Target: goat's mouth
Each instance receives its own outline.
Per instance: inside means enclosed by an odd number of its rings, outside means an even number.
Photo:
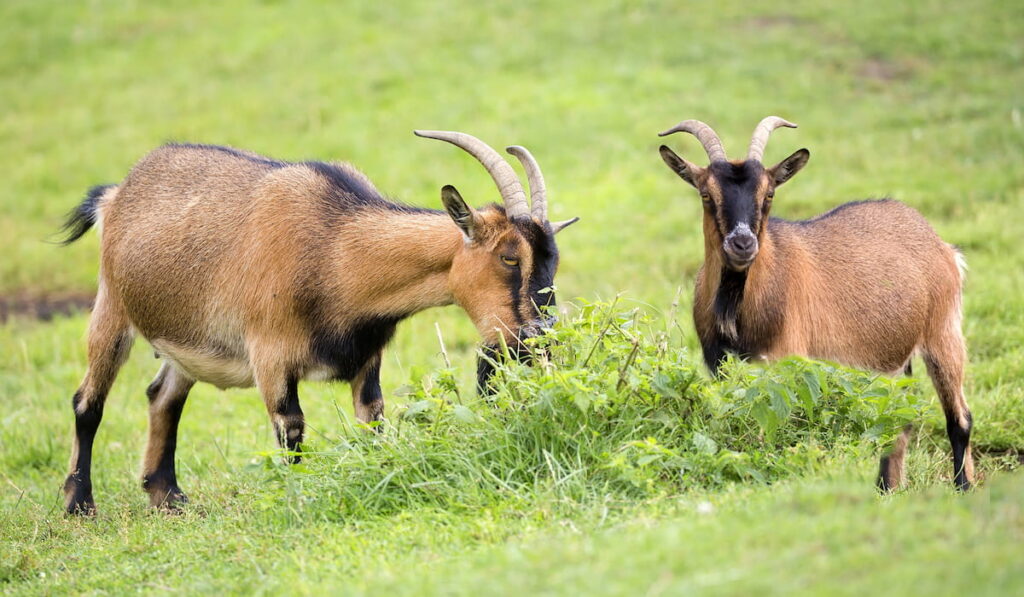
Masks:
[[[520,327],[518,334],[519,339],[524,339],[539,336],[543,334],[557,323],[559,317],[552,315],[540,317]]]
[[[540,317],[521,327],[513,338],[505,343],[509,356],[518,361],[528,364],[532,364],[533,351],[524,343],[526,339],[539,336],[545,333],[557,323],[559,317],[552,315]],[[495,371],[495,363],[501,359],[504,351],[500,340],[492,343],[488,342],[481,346],[481,354],[478,360],[477,379],[478,391],[483,395],[493,394],[494,388],[489,382]]]
[[[754,262],[757,255],[756,251],[749,254],[735,254],[727,249],[723,251],[727,266],[731,269],[740,272],[746,271]]]

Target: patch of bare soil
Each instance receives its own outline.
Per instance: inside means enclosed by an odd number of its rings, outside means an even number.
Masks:
[[[0,296],[0,322],[4,322],[12,318],[18,317],[29,318],[44,321],[50,321],[56,316],[64,316],[91,309],[94,298],[94,293],[72,292],[39,295],[19,294],[4,295]]]
[[[886,82],[909,78],[912,74],[913,70],[909,64],[904,64],[878,57],[874,57],[866,60],[861,64],[858,70],[858,75],[863,78]]]
[[[987,450],[983,448],[974,448],[972,445],[972,452],[978,455],[993,458],[1007,458],[1012,460],[1016,460],[1019,464],[1024,465],[1024,449],[1013,447],[1007,449],[997,450]]]

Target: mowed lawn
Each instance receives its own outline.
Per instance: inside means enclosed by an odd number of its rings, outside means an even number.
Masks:
[[[141,340],[110,395],[96,445],[94,484],[99,513],[95,520],[66,520],[59,496],[74,426],[69,400],[84,371],[86,313],[44,322],[17,317],[0,326],[0,589],[13,594],[205,592],[238,593],[550,594],[961,593],[1004,595],[1024,593],[1024,482],[1018,469],[1024,449],[1024,230],[1024,10],[1015,2],[716,3],[642,2],[348,3],[68,3],[10,0],[0,5],[0,301],[94,293],[99,249],[95,231],[66,249],[47,241],[92,184],[118,181],[145,152],[169,140],[232,145],[284,159],[345,160],[359,166],[385,194],[415,205],[440,207],[439,188],[453,183],[473,205],[498,200],[491,181],[473,159],[450,146],[412,136],[415,127],[472,132],[497,148],[525,144],[545,168],[553,219],[583,218],[558,238],[563,260],[557,281],[560,302],[605,300],[647,314],[694,372],[702,367],[689,313],[693,277],[702,260],[699,198],[663,165],[656,149],[663,141],[697,164],[706,159],[697,141],[683,135],[661,140],[656,133],[687,117],[715,126],[731,156],[742,155],[757,120],[774,113],[801,125],[774,133],[765,158],[772,163],[805,146],[811,163],[776,195],[773,215],[804,219],[852,198],[895,197],[919,209],[968,259],[964,325],[970,352],[966,391],[976,424],[973,440],[982,484],[966,497],[952,493],[944,424],[921,362],[915,363],[916,390],[928,405],[910,456],[910,489],[882,499],[871,488],[878,446],[854,435],[820,446],[790,446],[770,479],[747,475],[692,482],[652,475],[636,461],[648,484],[606,481],[630,448],[655,445],[624,416],[608,454],[579,447],[604,445],[576,436],[546,444],[558,430],[519,411],[499,415],[471,399],[476,333],[455,307],[425,312],[404,323],[384,359],[383,384],[391,424],[379,440],[353,427],[347,386],[309,383],[300,387],[314,457],[294,470],[278,464],[266,412],[256,391],[196,387],[185,410],[179,442],[179,478],[194,505],[178,517],[148,511],[137,479],[147,417],[143,391],[158,365]],[[429,395],[443,364],[436,329],[440,329],[453,362],[467,420],[516,424],[535,460],[495,460],[491,471],[458,447],[487,436],[500,443],[502,429],[419,423],[404,414],[411,395]],[[363,476],[347,464],[354,458],[373,470]]]

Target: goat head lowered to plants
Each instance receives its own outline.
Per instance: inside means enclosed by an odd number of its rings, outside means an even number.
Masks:
[[[66,243],[76,240],[95,224],[101,231],[101,262],[99,286],[88,334],[88,370],[73,399],[76,428],[69,473],[63,488],[67,512],[92,513],[91,455],[107,394],[138,333],[147,339],[164,362],[148,389],[150,425],[143,465],[143,484],[153,506],[172,507],[186,499],[177,482],[174,459],[178,424],[188,393],[197,380],[223,387],[258,387],[281,446],[297,453],[305,429],[296,385],[303,379],[344,380],[352,384],[355,414],[364,423],[381,419],[384,406],[380,385],[381,354],[400,320],[426,308],[456,303],[469,314],[489,348],[503,343],[516,348],[521,338],[541,332],[545,308],[555,303],[551,288],[559,260],[554,234],[574,221],[549,223],[545,188],[538,164],[524,148],[508,148],[524,165],[532,187],[532,209],[513,169],[489,146],[464,132],[416,131],[419,136],[443,140],[462,148],[482,163],[496,184],[503,202],[473,210],[451,185],[440,190],[446,212],[414,207],[386,199],[365,176],[350,165],[318,162],[289,163],[226,147],[174,143],[155,150],[141,160],[120,184],[95,187],[68,219]],[[481,359],[478,382],[485,388],[492,359]]]

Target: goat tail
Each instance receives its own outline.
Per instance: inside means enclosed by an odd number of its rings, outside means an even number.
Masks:
[[[953,249],[955,262],[958,270],[961,287],[963,286],[968,268],[967,260],[960,247],[951,244],[950,247]]]
[[[59,241],[63,245],[68,245],[80,238],[99,221],[101,203],[112,198],[116,193],[119,186],[112,184],[98,185],[90,188],[84,200],[68,214],[67,218],[59,233],[65,236]]]
[[[905,457],[911,434],[914,426],[908,424],[903,429],[888,453],[881,457],[878,478],[876,484],[880,492],[887,493],[900,488],[905,482]]]

